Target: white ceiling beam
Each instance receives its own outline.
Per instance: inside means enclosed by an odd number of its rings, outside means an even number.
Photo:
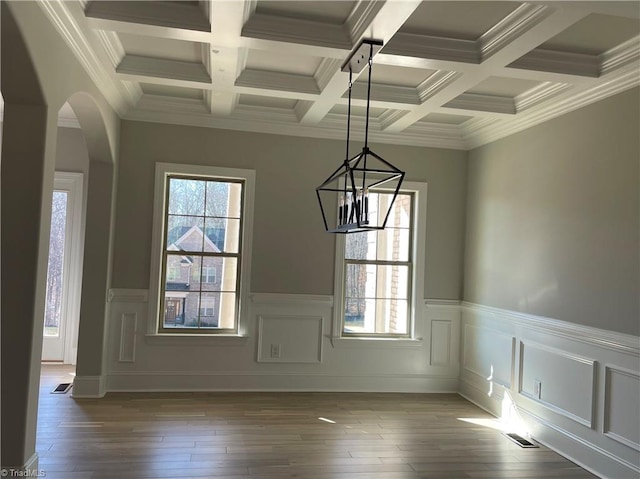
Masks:
[[[421,3],[421,1],[415,1],[397,2],[387,1],[372,15],[370,11],[366,11],[366,28],[363,23],[358,29],[359,38],[353,38],[353,44],[357,44],[362,38],[375,38],[386,43],[394,36],[409,17]],[[301,123],[309,125],[318,123],[338,101],[348,87],[349,74],[337,69],[324,88],[318,100],[309,108],[301,119]],[[354,18],[351,22],[356,22]]]
[[[139,35],[163,38],[204,43],[210,41],[210,32],[205,32],[172,27],[173,28],[154,25],[137,24],[124,21],[119,21],[107,19],[86,17],[86,20],[89,27],[96,30],[103,30],[112,31],[134,35]]]
[[[234,90],[234,82],[244,67],[247,55],[246,49],[240,46],[241,31],[246,18],[255,7],[255,2],[251,0],[227,2],[213,1],[208,3],[208,7],[212,29],[212,36],[210,41],[207,45],[207,52],[206,56],[209,73],[213,84],[213,90],[206,95],[210,111],[213,115],[222,116],[228,116],[234,111],[238,102],[238,95]]]

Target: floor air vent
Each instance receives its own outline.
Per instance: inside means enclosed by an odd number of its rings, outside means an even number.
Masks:
[[[537,448],[540,447],[519,435],[514,433],[505,433],[505,436],[523,448]]]
[[[68,392],[71,388],[72,387],[72,383],[61,383],[57,385],[55,389],[51,391],[51,394],[64,394]]]

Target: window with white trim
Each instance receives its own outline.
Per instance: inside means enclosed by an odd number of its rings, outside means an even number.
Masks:
[[[385,229],[344,235],[339,235],[337,249],[337,291],[338,305],[334,336],[348,338],[371,338],[408,339],[413,338],[417,300],[422,297],[422,280],[424,268],[424,225],[418,225],[418,209],[424,218],[419,199],[426,205],[426,184],[412,184],[416,189],[402,188],[391,208]],[[393,198],[393,191],[369,191],[369,214],[385,215]]]
[[[240,318],[241,306],[247,295],[248,268],[246,264],[247,242],[251,241],[246,229],[250,225],[254,178],[254,171],[184,165],[158,164],[156,174],[156,204],[154,218],[154,234],[155,240],[152,267],[152,284],[157,284],[157,289],[150,291],[154,306],[154,333],[183,334],[241,334]]]

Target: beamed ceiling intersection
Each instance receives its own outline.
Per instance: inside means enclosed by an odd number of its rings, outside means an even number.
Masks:
[[[375,142],[468,149],[494,140],[640,84],[640,8],[637,2],[355,1],[282,1],[260,0],[205,1],[39,1],[40,5],[120,116],[127,119],[293,135],[343,139],[345,135],[348,75],[339,68],[354,46],[364,37],[384,40],[384,48],[375,56],[371,97],[370,138]],[[352,138],[363,130],[366,89],[364,77],[353,79]]]

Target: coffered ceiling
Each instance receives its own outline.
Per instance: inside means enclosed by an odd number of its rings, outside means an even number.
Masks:
[[[39,1],[41,6],[122,118],[149,121],[326,138],[345,138],[348,74],[341,71],[341,65],[362,37],[384,40],[383,49],[375,56],[372,70],[371,137],[374,141],[415,145],[467,149],[489,142],[640,84],[640,6],[639,2],[385,1],[282,1],[260,0],[204,1]],[[354,82],[353,137],[361,135],[365,124],[366,68]]]

